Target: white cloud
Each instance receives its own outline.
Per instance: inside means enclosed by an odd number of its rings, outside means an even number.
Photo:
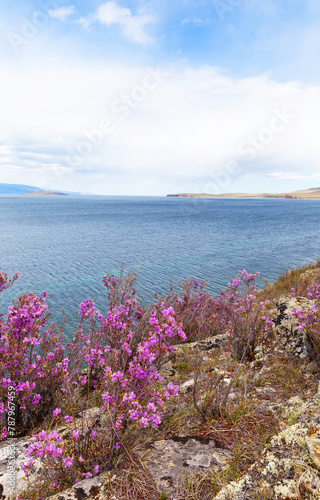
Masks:
[[[0,145],[0,161],[4,159],[2,158],[6,155],[10,155],[11,153],[12,152],[10,147],[6,145]]]
[[[109,27],[113,25],[118,25],[123,34],[127,39],[137,43],[145,44],[151,42],[152,38],[145,31],[146,26],[155,22],[155,17],[151,15],[140,13],[133,15],[130,9],[121,7],[118,6],[115,2],[109,1],[99,6],[96,13],[94,15],[88,16],[87,21],[90,25],[90,22],[97,21],[108,26]]]
[[[284,180],[318,179],[319,165],[318,116],[315,110],[320,108],[320,86],[307,86],[297,82],[279,83],[264,75],[245,79],[231,78],[218,69],[208,66],[197,68],[167,68],[168,76],[157,81],[147,76],[151,74],[148,68],[84,62],[60,58],[56,61],[39,58],[37,64],[28,61],[17,68],[7,63],[0,63],[0,73],[7,77],[0,80],[0,135],[3,146],[0,150],[0,169],[2,182],[17,182],[53,188],[111,194],[162,194],[192,186],[192,191],[205,191],[206,183],[232,160],[240,161],[244,173]],[[250,162],[239,150],[241,144],[267,127],[274,114],[274,108],[297,116],[264,147],[257,152],[255,160]],[[69,146],[74,150],[87,141],[86,135],[91,134],[91,140],[103,119],[111,119],[113,126],[112,132],[104,134],[100,144],[92,147],[89,154],[83,153],[80,164],[70,165],[67,160]]]
[[[73,14],[75,13],[75,6],[71,5],[72,6],[64,6],[57,9],[51,10],[49,10],[49,15],[52,17],[64,22],[67,22],[69,17]]]
[[[274,172],[266,175],[268,176],[276,179],[283,180],[303,180],[310,179],[310,176],[306,176],[292,172]]]

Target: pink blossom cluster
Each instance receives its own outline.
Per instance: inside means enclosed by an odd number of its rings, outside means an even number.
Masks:
[[[80,305],[80,324],[72,342],[68,345],[74,373],[80,373],[81,360],[86,362],[88,374],[94,374],[94,384],[102,387],[103,409],[111,414],[114,435],[120,437],[126,429],[133,425],[144,427],[156,427],[160,424],[164,401],[177,393],[178,387],[170,384],[165,388],[160,388],[161,377],[156,366],[158,360],[173,349],[171,345],[173,339],[184,341],[186,337],[180,325],[176,320],[175,313],[172,307],[167,307],[161,302],[152,310],[144,332],[139,331],[139,321],[144,315],[141,306],[137,306],[134,290],[124,295],[120,289],[120,304],[113,300],[109,304],[109,310],[104,318],[94,307],[94,303],[88,301]],[[103,280],[108,289],[114,289],[119,286],[117,279],[110,275]],[[80,376],[80,384],[86,384],[89,376]],[[115,440],[115,448],[119,447],[119,440]],[[84,328],[84,321],[89,322],[89,326]]]
[[[94,443],[94,434],[89,436],[90,442],[82,440],[80,440],[81,433],[75,427],[72,432],[72,437],[66,440],[59,435],[57,431],[47,432],[43,430],[38,435],[33,435],[34,439],[33,443],[29,445],[26,451],[26,455],[30,457],[29,461],[21,464],[27,480],[30,478],[30,471],[34,464],[35,459],[40,459],[42,464],[46,469],[47,479],[49,479],[53,489],[58,489],[61,483],[65,486],[69,483],[71,485],[83,479],[91,477],[99,472],[99,465],[97,464],[92,467],[92,472],[86,472],[86,461],[82,455],[85,455],[85,449],[88,453],[89,448],[92,448]],[[57,417],[61,410],[57,408],[53,413]]]
[[[66,376],[68,368],[68,360],[65,356],[61,335],[47,325],[46,291],[40,297],[30,294],[19,297],[9,309],[6,321],[0,322],[0,422],[1,426],[0,439],[7,438],[8,413],[12,414],[8,393],[8,386],[15,394],[14,408],[15,427],[18,435],[35,425],[50,411],[50,402],[52,405],[52,395],[62,383]]]
[[[134,330],[129,327],[125,329],[121,328],[121,335],[117,341],[115,337],[115,345],[112,351],[113,357],[105,368],[103,385],[106,390],[102,395],[104,402],[104,408],[111,412],[115,429],[124,429],[129,425],[134,423],[142,427],[158,427],[161,421],[161,416],[164,410],[163,406],[166,399],[177,394],[178,387],[170,383],[164,388],[158,385],[162,378],[157,369],[156,363],[159,358],[174,349],[170,344],[171,339],[179,337],[183,342],[186,337],[180,325],[176,321],[173,307],[165,308],[163,304],[159,304],[151,313],[149,320],[149,330],[145,338],[135,347]],[[112,331],[116,333],[116,328]]]

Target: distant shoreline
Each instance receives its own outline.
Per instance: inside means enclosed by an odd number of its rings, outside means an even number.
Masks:
[[[313,188],[305,190],[297,191],[286,193],[272,194],[267,193],[263,194],[243,193],[227,193],[215,195],[207,193],[184,193],[168,194],[167,197],[182,198],[251,198],[274,199],[320,199],[320,188]]]
[[[62,196],[67,196],[67,193],[60,192],[42,191],[34,191],[36,192],[20,193],[23,195],[40,195],[45,196],[49,195]]]
[[[180,198],[239,198],[243,198],[266,199],[304,199],[301,197],[294,196],[270,195],[248,194],[229,193],[221,195],[212,195],[204,193],[195,194],[191,193],[181,193],[176,194],[169,194],[165,197]],[[307,197],[303,198],[307,200]],[[320,197],[315,197],[320,199]]]

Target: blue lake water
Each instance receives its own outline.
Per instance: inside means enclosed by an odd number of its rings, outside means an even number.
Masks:
[[[74,197],[0,196],[0,229],[1,235],[0,268],[10,275],[19,272],[19,279],[14,286],[0,295],[0,311],[4,313],[11,300],[22,292],[33,291],[39,293],[47,289],[53,307],[55,319],[60,320],[63,306],[69,319],[65,331],[69,337],[76,324],[76,311],[83,300],[95,298],[102,313],[106,311],[106,292],[101,282],[102,275],[109,273],[118,273],[122,263],[130,270],[136,271],[143,265],[137,288],[145,300],[151,300],[154,292],[160,294],[169,291],[171,278],[176,284],[189,276],[207,280],[213,294],[218,293],[239,270],[244,268],[250,272],[260,271],[262,278],[272,281],[284,270],[316,260],[320,255],[320,200],[248,199],[192,199],[157,197]]]

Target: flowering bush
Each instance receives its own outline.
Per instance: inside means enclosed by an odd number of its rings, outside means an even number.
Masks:
[[[80,305],[80,323],[75,337],[69,346],[74,373],[78,372],[82,359],[87,365],[87,377],[80,375],[80,383],[85,384],[93,372],[95,376],[94,385],[102,387],[103,410],[109,414],[113,446],[110,452],[111,461],[114,449],[120,448],[122,436],[133,426],[144,427],[157,427],[161,421],[164,401],[177,393],[177,387],[170,384],[165,388],[159,388],[160,375],[156,367],[160,358],[173,349],[170,345],[173,339],[182,340],[186,338],[181,326],[176,320],[173,307],[166,308],[163,303],[156,304],[155,309],[151,311],[148,323],[149,328],[139,329],[140,311],[133,287],[123,300],[124,291],[120,289],[119,300],[109,301],[109,310],[104,318],[94,307],[94,303],[88,301]],[[119,282],[114,276],[103,277],[104,284],[111,293],[118,288]],[[89,327],[84,329],[83,324],[85,320],[89,322]]]
[[[33,465],[33,459],[41,458],[50,472],[50,481],[55,491],[59,491],[62,484],[68,485],[95,474],[100,470],[114,467],[114,459],[120,448],[126,448],[126,444],[135,430],[159,426],[164,410],[164,403],[169,397],[177,394],[179,388],[170,383],[165,386],[160,384],[162,378],[156,366],[160,358],[173,349],[170,344],[173,338],[185,340],[185,334],[177,321],[172,307],[167,308],[162,302],[156,304],[148,319],[148,331],[143,327],[144,337],[139,326],[140,311],[133,289],[123,298],[122,289],[115,300],[109,302],[109,310],[104,318],[95,308],[94,302],[86,301],[80,305],[78,328],[71,342],[67,346],[70,360],[68,377],[64,380],[64,390],[67,398],[71,398],[78,386],[86,386],[89,392],[91,378],[94,390],[100,391],[102,404],[99,418],[89,424],[77,424],[74,416],[66,415],[62,417],[63,412],[60,407],[54,410],[53,415],[57,423],[59,417],[74,424],[65,440],[55,431],[49,433],[44,431],[35,436],[36,441],[27,450],[31,460],[24,466],[27,476]],[[104,285],[112,292],[119,284],[114,275],[103,278]]]
[[[117,329],[113,327],[114,337],[114,346],[111,357],[105,370],[103,383],[105,391],[102,395],[104,402],[103,408],[110,414],[113,434],[114,447],[119,449],[122,437],[132,426],[149,427],[158,427],[161,421],[161,416],[164,410],[164,401],[173,395],[177,395],[178,387],[170,383],[165,387],[159,387],[161,377],[154,363],[162,356],[173,349],[168,343],[174,338],[186,339],[180,325],[176,322],[173,308],[165,308],[162,304],[158,304],[152,312],[149,321],[150,329],[145,339],[136,346],[134,344],[134,329],[128,322],[126,329],[117,336]],[[113,311],[113,316],[117,315],[118,311]]]
[[[172,306],[176,314],[178,322],[181,322],[184,333],[185,332],[188,342],[191,342],[206,338],[212,335],[219,333],[216,328],[217,326],[216,320],[215,301],[206,289],[207,285],[207,281],[199,281],[195,279],[192,280],[188,278],[180,286],[180,292],[175,292],[171,289],[170,293],[165,297],[158,299],[164,302],[168,307]]]
[[[181,287],[182,295],[177,297],[174,302],[174,308],[177,312],[179,319],[183,322],[183,327],[189,341],[199,340],[219,332],[216,331],[216,321],[215,302],[208,291],[206,292],[207,282],[187,279]]]
[[[78,326],[70,343],[63,347],[62,329],[58,332],[55,325],[48,324],[48,312],[45,292],[39,298],[34,294],[26,294],[14,301],[6,318],[0,317],[0,439],[8,437],[9,422],[14,418],[17,432],[20,436],[41,423],[43,430],[34,432],[34,440],[27,450],[27,459],[24,467],[28,486],[25,493],[17,495],[19,499],[40,500],[116,465],[118,478],[119,463],[125,457],[131,464],[134,460],[133,445],[147,428],[158,428],[163,417],[167,400],[177,394],[178,387],[170,383],[165,385],[161,380],[159,369],[166,355],[173,350],[173,345],[186,339],[193,340],[220,332],[230,332],[229,348],[238,360],[252,360],[258,345],[274,327],[268,315],[268,300],[260,301],[261,295],[255,284],[256,275],[242,271],[215,300],[206,290],[206,283],[188,280],[182,285],[180,294],[171,292],[167,297],[156,298],[156,302],[146,308],[139,304],[134,287],[135,275],[124,276],[122,268],[119,278],[105,276],[102,280],[108,292],[108,310],[102,314],[96,309],[94,301],[85,301],[80,305]],[[202,365],[194,366],[193,404],[205,420],[223,414],[231,388],[238,380],[237,373],[230,372],[230,357],[226,356],[225,366],[209,369],[204,378],[200,377]],[[306,286],[302,283],[299,289],[315,304],[310,310],[296,312],[299,324],[315,347],[320,360],[320,285]],[[0,273],[0,293],[13,284],[17,275],[10,281],[5,273]],[[38,460],[43,462],[36,481],[32,473]],[[225,372],[230,375],[229,385],[225,379]],[[92,410],[93,403],[100,408]],[[132,486],[126,491],[132,495]],[[201,380],[201,390],[197,395]]]
[[[7,319],[0,324],[0,409],[1,439],[7,437],[8,414],[10,411],[10,420],[14,419],[14,426],[16,434],[21,435],[42,421],[46,415],[50,412],[66,375],[68,366],[68,359],[64,357],[64,348],[61,343],[62,339],[61,332],[56,331],[54,325],[47,326],[47,317],[46,292],[39,297],[31,293],[18,298],[9,309]],[[15,400],[10,402],[15,406],[14,416],[9,406],[8,390],[10,386],[10,392],[15,394]]]
[[[238,360],[246,360],[250,361],[254,359],[255,350],[258,344],[273,328],[273,323],[267,313],[267,307],[270,301],[259,302],[257,296],[259,292],[255,284],[255,278],[261,273],[249,274],[243,269],[236,278],[230,282],[227,290],[222,291],[216,305],[217,309],[217,321],[225,325],[230,336],[229,347]]]

